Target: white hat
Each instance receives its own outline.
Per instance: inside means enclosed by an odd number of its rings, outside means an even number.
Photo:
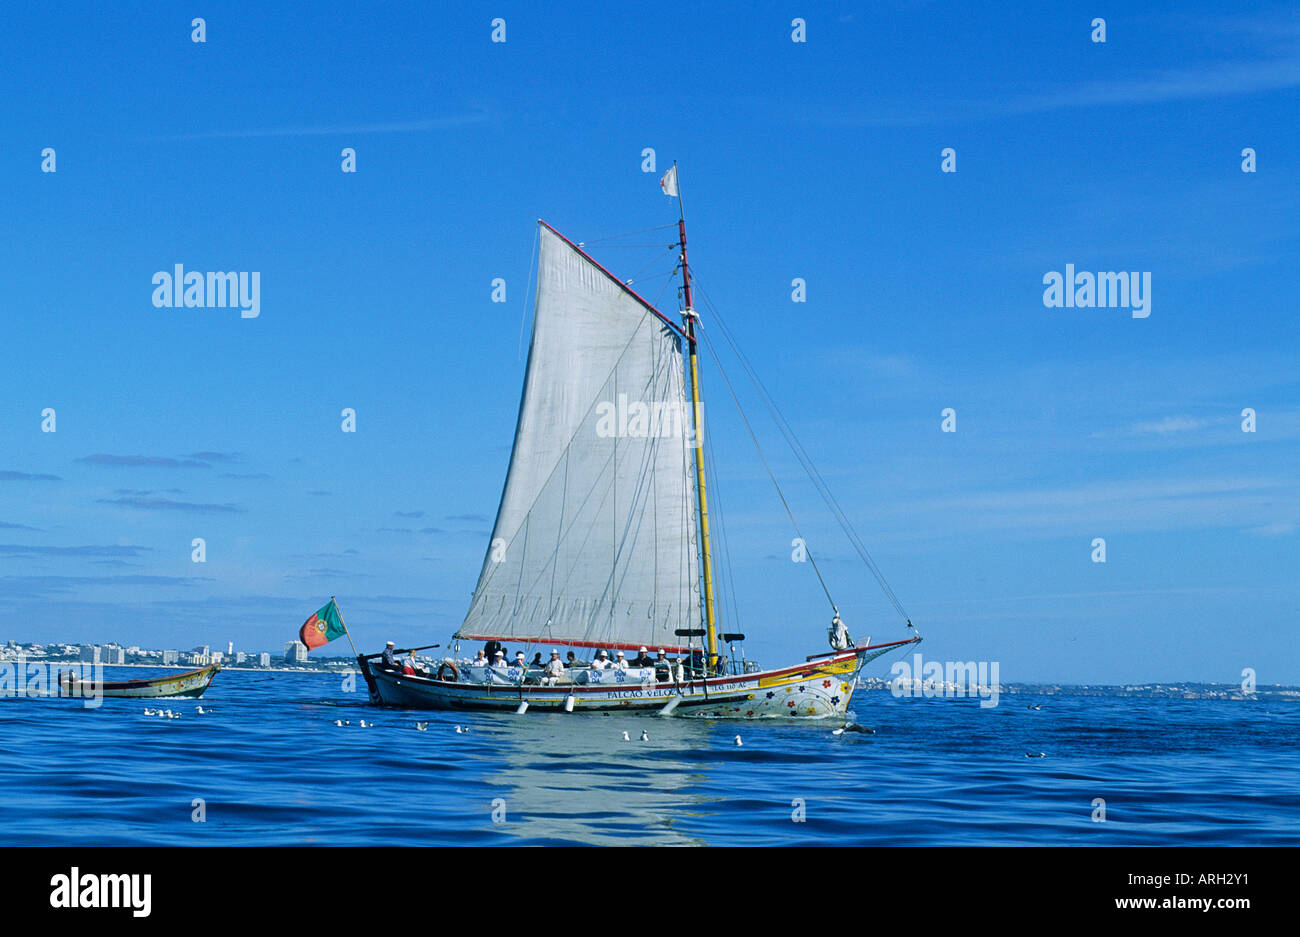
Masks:
[[[616,652],[618,657],[623,657],[625,656],[624,651],[620,649]]]
[[[394,642],[390,640],[390,641],[387,642],[387,646],[394,646]]]
[[[559,656],[559,651],[554,649],[550,652],[552,656]]]
[[[607,651],[603,649],[601,649],[598,653],[599,658],[600,657],[604,657],[608,656]]]
[[[642,645],[639,649],[639,652],[644,654],[648,652],[646,647]]]
[[[496,650],[494,656],[504,657],[504,652],[500,649]]]

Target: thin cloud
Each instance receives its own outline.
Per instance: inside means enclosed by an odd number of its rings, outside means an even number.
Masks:
[[[1300,88],[1300,59],[1292,55],[1265,61],[1216,63],[1196,68],[1159,71],[1142,78],[1089,82],[1037,93],[955,101],[930,108],[899,107],[887,112],[869,112],[847,105],[826,106],[810,113],[816,123],[844,127],[897,127],[960,123],[1069,109],[1141,105],[1235,97]]]
[[[1149,434],[1167,435],[1174,433],[1185,432],[1201,428],[1207,425],[1207,421],[1185,416],[1170,416],[1157,421],[1144,422],[1135,424],[1132,428],[1133,433],[1142,435]]]
[[[354,124],[245,129],[217,130],[155,138],[165,140],[185,140],[350,135],[377,133],[399,133],[435,131],[488,122],[490,118],[486,111],[481,113],[457,115],[439,118],[366,124]]]
[[[422,511],[415,511],[405,512],[399,511],[394,513],[395,518],[396,517],[407,519],[416,519],[423,518],[426,512]]]
[[[191,458],[177,459],[166,457],[132,455],[128,456],[105,454],[95,454],[80,458],[74,461],[86,464],[116,467],[191,468],[211,468],[209,463]]]
[[[242,513],[245,509],[232,504],[211,504],[184,502],[163,498],[129,497],[110,499],[97,499],[98,503],[102,503],[134,509],[176,511],[201,514]]]
[[[125,545],[115,545],[55,546],[43,546],[8,544],[0,544],[0,554],[13,555],[36,555],[92,557],[139,557],[141,553],[152,549],[148,547]]]
[[[45,474],[37,474],[6,470],[0,472],[0,481],[13,480],[46,481],[62,481],[60,476]]]
[[[0,522],[0,529],[24,530],[31,531],[38,531],[39,529],[27,525],[5,522]]]
[[[237,473],[222,473],[218,476],[223,479],[244,480],[268,480],[272,477],[266,473],[249,473],[245,474]]]

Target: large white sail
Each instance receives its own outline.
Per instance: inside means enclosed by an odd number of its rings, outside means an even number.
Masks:
[[[694,468],[680,335],[668,322],[574,246],[543,224],[541,228],[537,298],[527,370],[510,465],[492,536],[470,608],[458,634],[465,637],[659,647],[682,646],[674,630],[701,626]]]

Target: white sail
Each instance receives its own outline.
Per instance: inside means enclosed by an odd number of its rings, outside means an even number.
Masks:
[[[681,647],[675,629],[701,627],[693,447],[679,335],[667,321],[567,241],[542,224],[536,307],[526,376],[510,465],[492,536],[470,608],[458,634],[464,637],[658,647]]]

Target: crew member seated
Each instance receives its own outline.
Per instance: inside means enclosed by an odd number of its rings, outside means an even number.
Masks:
[[[627,671],[629,668],[628,662],[626,661],[624,651],[618,650],[616,655],[617,659],[610,665],[611,669],[623,671]]]
[[[638,656],[631,661],[630,665],[634,667],[647,667],[654,665],[654,660],[649,656],[648,649],[643,645],[639,650]]]
[[[571,650],[567,652],[567,657],[564,665],[568,668],[584,668],[590,666],[589,662],[581,659],[577,658],[574,651]]]
[[[550,662],[546,664],[544,672],[548,682],[553,683],[565,673],[565,664],[561,659],[558,650],[552,650]]]
[[[386,647],[383,653],[382,662],[384,667],[396,671],[400,671],[402,667],[395,657],[395,647],[394,642],[390,640],[386,643]]]
[[[656,680],[661,681],[667,681],[671,679],[672,667],[672,663],[666,656],[664,649],[659,649],[653,664],[655,668]]]
[[[495,651],[495,652],[491,666],[495,669],[506,669],[506,664],[504,651],[500,650]]]
[[[403,662],[402,669],[403,674],[408,675],[428,675],[427,669],[417,661],[415,651],[411,650],[408,655],[408,658]]]
[[[476,667],[484,667],[489,666],[490,662],[486,656],[484,651],[481,649],[476,652],[476,655],[470,665]]]
[[[591,663],[591,669],[602,670],[608,669],[611,665],[606,649],[601,649],[598,653],[595,660]]]

